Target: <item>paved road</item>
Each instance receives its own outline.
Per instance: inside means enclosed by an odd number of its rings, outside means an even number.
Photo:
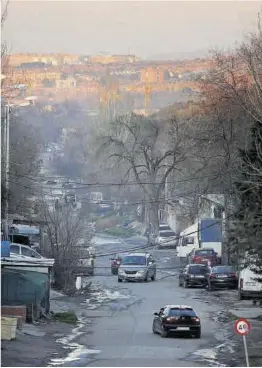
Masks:
[[[83,326],[77,341],[82,347],[80,358],[77,362],[66,362],[66,366],[128,366],[214,366],[214,353],[210,347],[224,343],[226,338],[221,331],[215,332],[218,327],[216,322],[210,318],[210,314],[216,313],[218,307],[210,304],[200,298],[206,291],[178,288],[177,274],[180,267],[178,262],[174,257],[172,251],[166,250],[162,251],[150,249],[156,260],[158,269],[156,281],[145,283],[126,283],[118,284],[116,276],[110,275],[110,255],[98,256],[104,254],[146,246],[145,239],[140,237],[135,237],[127,241],[111,238],[99,237],[97,242],[96,275],[92,278],[93,284],[97,283],[107,290],[111,290],[116,300],[106,303],[95,310],[86,310],[86,314],[92,322]],[[152,333],[152,325],[153,313],[164,305],[169,303],[180,304],[190,304],[198,313],[202,322],[202,339],[196,339],[181,337],[164,339]],[[203,354],[200,358],[197,354]]]

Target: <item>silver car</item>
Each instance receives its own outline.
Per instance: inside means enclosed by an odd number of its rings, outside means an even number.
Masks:
[[[130,281],[142,281],[147,282],[150,278],[153,282],[156,278],[156,265],[154,260],[151,254],[147,253],[134,253],[127,255],[122,259],[121,264],[118,270],[118,282],[122,282],[123,280]]]

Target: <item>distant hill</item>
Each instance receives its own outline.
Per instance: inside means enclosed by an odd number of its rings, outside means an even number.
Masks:
[[[188,52],[174,52],[158,54],[153,55],[149,58],[152,60],[184,60],[189,59],[204,58],[208,56],[209,52],[209,50],[207,49],[199,49],[201,50],[197,50]]]

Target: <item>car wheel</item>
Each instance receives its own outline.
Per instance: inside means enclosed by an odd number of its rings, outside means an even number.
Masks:
[[[153,322],[152,329],[153,334],[157,334],[156,330],[155,329],[155,324]]]
[[[161,332],[161,336],[162,338],[166,338],[168,336],[168,332],[162,328]]]
[[[118,282],[122,282],[122,279],[118,278]]]
[[[196,338],[201,338],[201,329],[197,330],[197,331],[195,335]]]
[[[239,289],[238,296],[239,301],[240,300],[244,300],[244,298],[240,290]]]
[[[183,284],[184,289],[185,288],[188,288],[188,284],[186,280],[185,280]]]
[[[148,273],[146,273],[144,280],[144,282],[147,282],[148,280]]]
[[[156,277],[156,272],[152,275],[151,280],[154,281],[155,281]]]

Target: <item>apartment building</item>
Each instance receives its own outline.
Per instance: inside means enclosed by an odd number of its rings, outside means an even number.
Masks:
[[[163,83],[164,81],[164,69],[163,69],[159,67],[153,67],[149,66],[149,67],[142,69],[141,68],[140,75],[140,82],[143,83]]]

